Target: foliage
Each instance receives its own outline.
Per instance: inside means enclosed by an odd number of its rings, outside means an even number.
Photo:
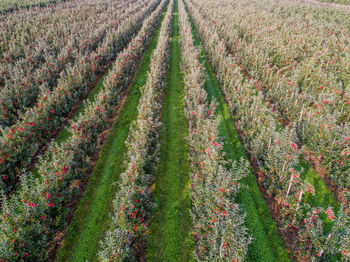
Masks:
[[[218,30],[218,34],[223,38],[231,53],[235,55],[235,59],[254,79],[259,80],[263,91],[265,100],[272,104],[280,119],[287,122],[296,129],[298,144],[302,145],[317,158],[321,156],[323,166],[327,168],[329,175],[344,191],[348,189],[350,181],[350,152],[349,139],[350,129],[349,125],[350,107],[350,78],[348,73],[350,69],[350,46],[348,40],[348,12],[336,8],[332,9],[303,4],[291,3],[283,1],[275,6],[269,1],[255,1],[249,2],[244,0],[233,3],[229,1],[221,1],[219,7],[216,2],[209,1],[204,5],[196,4],[203,14],[211,20]]]
[[[196,248],[195,255],[197,261],[239,261],[244,260],[250,240],[245,227],[243,226],[245,215],[235,200],[236,195],[240,190],[239,180],[247,174],[248,162],[241,160],[240,164],[233,162],[231,171],[225,167],[229,164],[224,161],[222,147],[218,135],[218,122],[214,117],[215,106],[207,104],[207,94],[204,88],[204,73],[198,57],[198,50],[194,47],[191,27],[182,1],[179,1],[180,32],[182,43],[182,65],[184,74],[186,115],[189,132],[188,140],[190,145],[191,175],[191,187],[190,194],[192,203],[193,232]]]
[[[9,129],[5,129],[0,139],[0,160],[1,188],[7,192],[11,191],[17,182],[19,177],[37,151],[51,139],[65,121],[66,118],[78,101],[84,98],[87,93],[98,76],[96,71],[102,70],[104,66],[114,58],[132,38],[134,34],[141,26],[143,21],[156,7],[160,0],[154,0],[143,8],[133,16],[128,17],[118,25],[117,32],[110,31],[96,52],[91,52],[73,65],[71,65],[63,75],[56,88],[51,91],[43,89],[40,95],[37,105],[31,109],[29,109],[19,121]],[[121,61],[119,65],[123,65],[126,61]],[[108,84],[113,84],[113,80],[106,80],[111,82]]]
[[[306,180],[301,175],[301,173],[299,161],[301,157],[301,149],[297,140],[297,135],[295,126],[288,128],[283,128],[279,125],[274,113],[266,104],[262,92],[256,92],[254,87],[241,72],[241,69],[237,66],[234,58],[227,52],[225,42],[221,39],[213,26],[209,25],[191,2],[187,1],[192,16],[198,30],[204,42],[205,47],[213,64],[214,69],[233,114],[240,118],[237,122],[241,132],[241,136],[247,150],[254,158],[264,172],[263,182],[267,191],[266,193],[274,200],[283,218],[282,222],[286,231],[290,228],[296,228],[300,233],[303,232],[305,225],[302,221],[307,215],[310,209],[303,200],[307,196],[315,193],[314,187]],[[345,240],[345,236],[331,227],[338,236]],[[343,220],[343,228],[346,227]],[[204,8],[205,4],[200,6]],[[331,249],[327,252],[333,252]]]
[[[132,122],[126,143],[127,147],[126,168],[125,172],[121,176],[120,187],[113,202],[113,215],[111,224],[99,251],[99,260],[104,261],[115,261],[136,260],[136,257],[142,256],[144,251],[147,238],[149,220],[152,207],[151,200],[152,172],[157,161],[157,156],[159,152],[159,145],[157,142],[159,133],[161,105],[161,97],[165,82],[165,76],[168,58],[168,51],[170,39],[170,31],[173,13],[173,8],[174,2],[171,1],[160,31],[157,46],[153,52],[150,63],[151,64],[146,83],[141,90],[141,96],[138,107],[138,114],[137,119]]]
[[[1,232],[0,241],[1,259],[8,261],[45,261],[48,253],[48,248],[56,232],[63,229],[66,224],[65,215],[70,211],[67,205],[77,192],[76,181],[83,178],[91,164],[90,159],[97,151],[98,136],[106,126],[108,118],[114,113],[114,107],[119,101],[119,93],[127,87],[151,37],[165,7],[164,0],[145,21],[140,31],[126,48],[118,56],[105,84],[105,88],[98,94],[93,102],[86,106],[85,110],[75,122],[71,123],[71,130],[72,136],[62,144],[52,143],[43,158],[38,164],[38,172],[41,177],[34,178],[30,173],[23,176],[21,186],[9,201],[3,201],[2,218],[0,225]]]

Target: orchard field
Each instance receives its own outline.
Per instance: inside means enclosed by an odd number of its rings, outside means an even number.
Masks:
[[[209,261],[258,262],[316,261],[325,262],[350,261],[350,2],[346,0],[157,0],[0,0],[0,261]]]

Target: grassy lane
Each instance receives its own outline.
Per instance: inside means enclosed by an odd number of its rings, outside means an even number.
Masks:
[[[156,46],[161,23],[157,27],[155,35],[151,40],[149,48],[145,53],[138,70],[128,91],[126,100],[122,108],[117,117],[101,151],[99,159],[90,179],[87,187],[71,222],[62,247],[58,253],[56,261],[95,261],[98,249],[99,241],[103,233],[108,229],[109,213],[112,208],[112,203],[117,186],[113,184],[119,180],[119,176],[124,170],[123,162],[125,158],[124,153],[126,152],[125,141],[128,135],[130,123],[136,118],[137,112],[137,107],[140,96],[140,87],[144,85],[146,81],[151,55]],[[165,13],[164,11],[161,22],[163,20]]]
[[[161,133],[161,148],[160,163],[157,170],[154,186],[153,197],[156,204],[151,221],[150,230],[150,236],[147,248],[147,261],[192,261],[192,250],[193,246],[192,239],[190,232],[191,227],[189,189],[189,159],[188,161],[189,148],[186,140],[187,134],[187,128],[186,119],[184,113],[184,86],[180,63],[181,59],[181,48],[179,40],[178,10],[177,1],[175,1],[172,37],[172,41],[170,45],[170,53],[169,68],[167,74],[167,84],[163,100],[163,104],[162,119],[163,129]]]
[[[243,189],[238,198],[247,214],[246,222],[246,226],[250,235],[254,238],[249,248],[247,256],[247,261],[290,261],[287,252],[279,235],[277,226],[271,216],[265,201],[259,189],[254,175],[251,173],[240,182],[248,186],[248,189]],[[224,98],[219,85],[216,79],[210,64],[207,58],[203,47],[201,47],[201,53],[200,60],[204,67],[204,71],[206,75],[205,87],[208,94],[208,99],[217,101],[216,114],[221,118],[219,129],[219,133],[223,140],[226,159],[238,160],[242,157],[247,159],[245,152],[240,140]],[[201,46],[201,41],[192,25],[192,30],[194,37],[196,46]]]

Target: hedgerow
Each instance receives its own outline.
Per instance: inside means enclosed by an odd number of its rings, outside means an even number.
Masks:
[[[222,147],[218,134],[218,121],[214,115],[215,107],[213,103],[209,105],[207,101],[207,94],[204,88],[205,77],[198,56],[198,51],[194,46],[191,28],[183,2],[179,0],[179,18],[182,47],[182,66],[184,74],[185,92],[185,113],[187,120],[189,133],[188,140],[190,147],[190,159],[191,163],[190,174],[190,180],[191,186],[190,193],[192,204],[193,234],[196,249],[194,254],[197,261],[240,261],[244,260],[250,240],[244,225],[245,214],[235,200],[240,188],[240,179],[247,175],[248,162],[242,159],[240,163],[227,163],[224,159]],[[233,164],[231,169],[226,168],[229,164]]]
[[[150,63],[151,64],[146,83],[141,89],[141,96],[138,107],[138,114],[137,119],[132,122],[126,143],[127,147],[126,168],[125,172],[121,176],[120,187],[113,201],[113,215],[110,227],[103,241],[101,241],[99,256],[99,261],[136,261],[137,257],[141,257],[145,255],[145,248],[147,239],[149,219],[151,214],[152,207],[151,196],[152,174],[156,165],[159,151],[159,145],[158,141],[160,128],[161,98],[165,84],[165,78],[168,61],[168,53],[171,31],[171,25],[173,14],[174,1],[171,1],[160,30],[157,46],[153,52]]]
[[[77,120],[71,123],[70,131],[72,135],[63,144],[52,143],[42,159],[37,166],[37,171],[41,176],[36,178],[29,173],[23,175],[21,186],[9,201],[3,201],[0,228],[2,233],[0,237],[0,259],[7,261],[46,261],[50,246],[54,244],[54,235],[66,226],[66,216],[69,211],[68,204],[77,193],[76,182],[86,178],[86,173],[91,164],[90,158],[97,153],[98,136],[108,123],[108,118],[114,113],[115,107],[120,100],[120,94],[129,84],[135,70],[150,40],[163,11],[166,5],[166,1],[162,1],[155,10],[144,22],[140,31],[123,51],[119,54],[113,67],[104,84],[104,89],[96,96],[95,100],[87,105],[84,111]]]
[[[301,149],[297,142],[297,135],[295,126],[290,128],[282,128],[274,114],[264,101],[262,93],[256,91],[252,83],[247,80],[236,63],[235,59],[227,52],[225,44],[214,29],[203,18],[191,1],[187,1],[192,17],[208,53],[232,114],[238,116],[237,124],[241,132],[241,136],[247,151],[252,155],[259,165],[260,169],[264,171],[263,183],[266,189],[266,193],[272,198],[278,208],[285,232],[296,230],[300,235],[307,231],[311,234],[313,228],[306,226],[305,221],[314,208],[321,208],[316,206],[311,207],[308,202],[309,196],[315,193],[314,188],[311,183],[304,179],[301,174],[299,161],[302,155]],[[324,250],[321,257],[327,257],[331,254],[347,254],[347,247],[342,244],[347,242],[345,230],[350,225],[349,217],[345,215],[345,219],[340,220],[343,230],[336,230],[336,219],[321,218],[325,225],[317,235],[319,239],[323,238],[330,229],[332,233],[326,241],[317,241],[308,238],[310,245],[306,247],[302,238],[298,238],[297,248],[308,257],[319,257],[315,251],[316,246]],[[333,241],[337,244],[333,246],[326,246]],[[344,209],[340,209],[338,214],[340,217]],[[339,238],[344,241],[334,241]]]
[[[118,54],[142,25],[144,20],[156,7],[161,0],[155,0],[150,3],[138,13],[125,19],[118,28],[118,33],[110,32],[98,50],[89,54],[77,63],[68,68],[56,87],[53,91],[45,90],[40,94],[37,106],[27,111],[23,118],[16,124],[9,129],[5,130],[0,138],[0,185],[3,190],[7,192],[11,191],[18,180],[23,171],[31,161],[36,152],[41,149],[42,146],[47,144],[52,137],[65,121],[65,117],[70,113],[74,105],[85,96],[88,91],[97,78],[97,71],[99,71]]]

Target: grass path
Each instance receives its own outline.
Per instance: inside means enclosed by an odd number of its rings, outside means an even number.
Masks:
[[[161,133],[161,148],[160,161],[155,178],[153,198],[156,205],[152,216],[150,228],[150,236],[147,248],[147,261],[192,261],[192,248],[193,250],[192,236],[190,232],[191,227],[189,189],[189,162],[188,157],[189,151],[189,147],[186,140],[187,134],[187,126],[184,111],[184,86],[180,63],[181,59],[181,48],[179,40],[178,10],[177,1],[175,1],[172,37],[170,45],[170,55],[169,66],[167,74],[167,84],[163,100],[163,104],[162,119],[163,129]]]
[[[238,199],[247,214],[246,221],[246,226],[250,235],[254,238],[248,250],[247,261],[290,261],[288,254],[279,235],[277,226],[271,216],[265,201],[259,189],[254,175],[251,173],[240,182],[248,186],[248,189],[243,189],[239,195]],[[220,118],[219,134],[222,138],[224,144],[225,158],[227,159],[238,160],[242,157],[247,159],[245,152],[240,140],[224,98],[211,66],[207,58],[203,47],[200,47],[201,41],[198,36],[193,25],[192,30],[195,41],[195,45],[199,47],[201,51],[200,62],[203,64],[206,77],[205,86],[209,100],[217,100],[216,113]]]
[[[127,93],[127,97],[117,117],[101,151],[99,159],[91,176],[87,187],[71,222],[65,238],[63,247],[58,251],[56,261],[95,261],[99,245],[99,241],[104,232],[108,229],[109,213],[112,208],[112,204],[117,186],[113,184],[119,180],[119,175],[125,170],[123,169],[124,153],[126,152],[125,141],[128,135],[130,123],[136,118],[137,112],[137,107],[140,96],[140,88],[145,84],[149,68],[151,55],[156,46],[160,28],[165,12],[163,12],[162,18],[146,52],[134,77],[132,84]]]

